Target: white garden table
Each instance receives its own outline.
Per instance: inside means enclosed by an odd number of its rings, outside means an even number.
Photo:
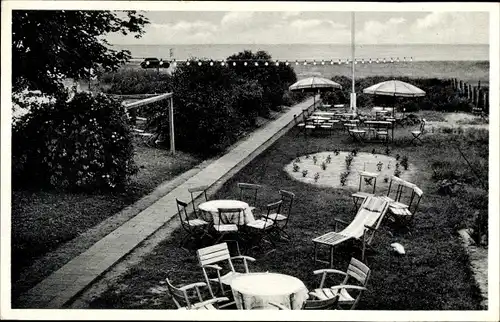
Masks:
[[[238,309],[243,310],[255,310],[278,309],[268,303],[271,302],[282,305],[290,309],[296,310],[300,310],[308,297],[308,290],[302,281],[295,277],[283,274],[265,272],[267,273],[254,273],[244,274],[233,279],[231,286],[235,301]]]
[[[241,220],[239,222],[243,222],[247,224],[256,220],[255,219],[251,210],[247,202],[237,200],[222,199],[218,200],[211,200],[200,204],[198,207],[202,211],[205,221],[213,221],[214,223],[218,223],[218,215],[219,217],[218,208],[240,208],[244,209],[241,215],[245,217]],[[238,223],[238,219],[234,218],[232,222],[236,224]]]

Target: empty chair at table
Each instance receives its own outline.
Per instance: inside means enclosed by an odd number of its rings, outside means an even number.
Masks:
[[[235,277],[249,272],[248,261],[253,262],[256,260],[251,257],[238,254],[237,256],[231,256],[229,251],[228,244],[226,242],[203,248],[197,250],[197,256],[210,293],[213,298],[216,298],[215,294],[218,293],[228,297],[231,293],[230,288],[231,282]],[[241,260],[244,268],[244,272],[237,272],[233,263],[234,260]],[[214,284],[218,286],[218,292],[214,292],[212,287]],[[234,301],[228,304],[234,304]]]
[[[208,232],[210,225],[207,221],[200,219],[195,216],[189,217],[187,210],[187,203],[184,202],[176,198],[176,202],[178,211],[178,215],[181,223],[182,228],[185,230],[186,234],[180,243],[180,247],[187,250],[184,246],[186,242],[190,239],[196,242],[196,243],[200,243],[202,239],[205,235],[209,235],[209,232]]]
[[[370,277],[371,271],[369,267],[362,262],[352,257],[346,272],[334,269],[325,269],[315,270],[313,273],[321,276],[320,284],[315,290],[309,293],[311,296],[320,300],[325,300],[339,297],[338,298],[338,303],[340,308],[344,308],[355,309],[363,293],[367,289],[366,287]],[[331,278],[336,275],[340,275],[344,277],[340,283],[336,280]],[[326,285],[327,279],[331,279],[333,285]]]
[[[273,220],[269,217],[272,214],[280,213],[282,202],[280,199],[279,201],[271,203],[266,206],[266,213],[262,218],[249,223],[246,226],[252,240],[252,245],[251,249],[258,247],[264,250],[264,242],[271,244],[271,249],[265,253],[267,254],[276,250],[276,245],[271,235],[273,229],[275,229],[275,224]]]
[[[338,304],[339,295],[333,297],[324,299],[317,299],[311,298],[306,300],[302,305],[301,310],[325,310],[336,309]],[[277,303],[273,302],[269,302],[269,306],[270,305],[279,309],[280,310],[291,310],[284,305]]]
[[[236,240],[241,241],[240,229],[244,224],[244,208],[218,208],[218,214],[213,218],[214,222],[213,223],[212,228],[216,237],[215,244],[219,243],[221,241],[226,237],[230,237]]]
[[[400,223],[405,225],[410,226],[414,224],[414,217],[418,210],[419,205],[423,194],[423,192],[418,186],[414,185],[411,191],[408,204],[405,204],[405,206],[399,206],[396,204],[393,206],[389,205],[389,214],[396,220]]]
[[[276,231],[278,234],[280,239],[289,240],[290,238],[289,234],[286,231],[290,218],[295,197],[295,193],[285,190],[281,189],[279,191],[281,198],[282,203],[279,213],[275,213],[267,214],[267,218],[274,221]]]
[[[208,286],[205,282],[198,282],[186,285],[180,286],[175,287],[167,277],[166,281],[167,287],[173,302],[179,310],[215,310],[219,308],[219,304],[230,300],[226,297],[219,297],[213,298],[206,300],[203,299],[202,292],[201,288]]]
[[[208,202],[207,191],[209,187],[207,185],[203,185],[201,186],[197,186],[189,188],[188,187],[188,192],[189,192],[191,196],[191,200],[194,213],[196,213],[198,218],[202,217],[201,210],[197,209],[195,205],[195,201],[199,195],[200,196],[204,199],[205,203],[207,200]]]
[[[262,189],[262,185],[258,184],[251,183],[239,182],[237,184],[239,191],[239,200],[247,202],[249,205],[249,209],[252,211],[256,209],[258,192]]]

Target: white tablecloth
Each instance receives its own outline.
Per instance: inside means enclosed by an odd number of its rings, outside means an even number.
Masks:
[[[251,210],[249,207],[248,203],[242,201],[236,200],[210,200],[199,205],[198,208],[203,211],[204,219],[208,221],[213,221],[215,225],[219,223],[218,214],[218,208],[243,208],[244,223],[246,224],[256,220],[255,219]],[[233,223],[237,223],[236,217]]]
[[[244,274],[233,279],[231,286],[236,304],[238,309],[275,309],[277,308],[268,304],[270,302],[278,303],[292,309],[300,310],[303,304],[308,297],[308,290],[302,281],[295,277],[283,274],[273,273],[251,273]]]

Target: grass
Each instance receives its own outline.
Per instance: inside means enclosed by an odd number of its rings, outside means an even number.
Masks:
[[[488,152],[488,132],[471,130],[461,135],[437,133],[424,136],[425,146],[409,146],[408,142],[410,137],[409,128],[397,129],[395,142],[391,146],[390,155],[407,155],[410,163],[420,169],[412,181],[424,190],[424,195],[411,234],[385,221],[381,227],[382,232],[391,232],[393,237],[383,233],[377,237],[374,244],[375,250],[368,253],[367,262],[372,271],[371,280],[357,308],[365,310],[480,310],[480,293],[468,264],[468,258],[456,231],[467,224],[470,217],[476,209],[487,212],[487,192],[481,188],[478,181],[457,150],[450,146],[451,138],[466,149],[467,156],[474,167],[487,167]],[[224,184],[212,198],[238,198],[236,182],[250,182],[263,184],[263,189],[259,196],[259,204],[264,205],[279,198],[278,189],[285,189],[296,193],[296,200],[288,228],[292,241],[280,244],[275,255],[262,256],[257,253],[250,253],[258,260],[250,265],[252,271],[267,271],[284,273],[299,277],[310,290],[318,285],[320,281],[311,274],[314,269],[323,268],[322,264],[314,265],[312,260],[313,246],[311,239],[333,229],[335,216],[346,221],[353,220],[351,190],[317,187],[294,180],[283,170],[284,166],[299,156],[320,151],[331,151],[335,149],[350,151],[357,146],[359,152],[384,151],[384,146],[375,143],[353,144],[347,135],[339,133],[331,137],[305,137],[293,129]],[[173,309],[173,304],[165,292],[152,292],[151,288],[157,288],[167,276],[176,284],[185,284],[204,280],[194,252],[189,254],[176,247],[183,233],[178,228],[171,237],[160,244],[138,264],[133,267],[90,304],[92,308],[121,309]],[[455,195],[443,196],[438,193],[438,183],[433,170],[450,170],[452,174],[465,182],[464,189]],[[360,249],[354,244],[346,243],[335,249],[334,257],[335,268],[345,271],[351,257],[360,258]],[[407,254],[403,257],[392,257],[388,245],[393,242],[398,242],[405,246]]]
[[[33,263],[37,259],[84,232],[133,203],[157,187],[161,182],[168,180],[189,169],[201,161],[197,158],[180,152],[173,158],[168,151],[137,145],[135,151],[135,160],[139,168],[138,174],[134,176],[125,191],[105,194],[101,193],[92,194],[51,191],[32,191],[22,190],[12,191],[12,283],[15,284],[23,270]]]

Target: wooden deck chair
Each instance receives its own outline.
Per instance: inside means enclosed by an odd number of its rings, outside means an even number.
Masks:
[[[423,193],[421,189],[414,184],[412,191],[409,202],[407,207],[403,207],[393,206],[389,205],[389,214],[401,223],[408,225],[412,225],[414,222],[414,218],[419,206]]]
[[[230,289],[231,281],[236,277],[242,274],[249,273],[248,261],[253,262],[256,260],[251,257],[242,255],[232,256],[231,257],[227,243],[221,243],[215,245],[203,248],[197,250],[197,256],[201,267],[210,293],[213,298],[216,298],[215,294],[212,288],[212,283],[216,283],[219,287],[220,292],[223,296],[231,293]],[[237,272],[233,264],[233,260],[241,260],[244,267],[244,272]],[[209,277],[208,271],[216,272],[216,277]],[[234,304],[234,300],[230,303],[226,303],[223,307]]]
[[[189,218],[187,210],[187,203],[184,202],[176,198],[176,202],[177,206],[178,214],[182,227],[187,233],[180,243],[180,247],[186,250],[189,250],[183,246],[186,244],[184,243],[191,239],[197,243],[200,242],[205,235],[209,235],[208,228],[209,230],[210,224],[202,219],[196,218]]]
[[[191,197],[192,205],[194,213],[197,214],[197,217],[200,218],[201,214],[199,213],[200,211],[196,209],[195,204],[195,200],[198,196],[194,197],[198,192],[203,198],[204,196],[204,201],[208,201],[207,192],[206,192],[210,186],[204,185],[203,186],[199,186],[188,188],[188,192],[190,193]]]
[[[262,186],[258,184],[247,183],[239,182],[237,185],[239,189],[239,200],[243,201],[247,201],[249,204],[251,212],[252,211],[256,209],[258,191],[262,188]]]
[[[354,211],[357,211],[359,202],[369,196],[375,196],[377,176],[378,178],[379,174],[377,173],[372,173],[364,171],[359,173],[359,182],[358,191],[352,194],[353,201],[354,205]],[[371,187],[370,191],[365,191],[370,187]]]
[[[176,306],[180,310],[214,310],[218,309],[218,303],[229,301],[228,297],[221,297],[213,298],[208,300],[204,300],[201,294],[200,287],[207,287],[207,284],[204,282],[199,282],[186,285],[178,287],[174,286],[167,277],[166,281],[168,289],[172,299]],[[189,294],[194,293],[196,294]]]
[[[426,133],[425,127],[426,123],[426,121],[425,119],[421,119],[420,125],[418,130],[413,131],[409,132],[412,134],[413,138],[410,142],[411,145],[416,139],[422,143],[424,142],[419,138]]]
[[[413,197],[415,184],[414,184],[395,176],[392,176],[389,185],[387,195],[383,198],[389,202],[389,208],[408,208],[409,203],[413,200]]]
[[[281,197],[282,205],[279,213],[275,213],[267,214],[267,218],[273,221],[275,225],[276,232],[278,233],[280,239],[290,240],[290,237],[285,230],[288,224],[291,214],[293,203],[295,198],[295,194],[289,191],[283,190],[279,190]]]
[[[301,308],[301,310],[328,310],[336,308],[338,303],[339,295],[333,297],[325,299],[307,299],[303,304]],[[273,302],[269,302],[269,306],[270,305],[279,309],[280,310],[290,310],[289,308],[284,305],[277,303]]]
[[[355,309],[360,299],[363,292],[367,290],[366,287],[369,280],[371,271],[370,268],[360,261],[352,257],[350,263],[346,272],[334,269],[323,269],[313,271],[314,275],[321,275],[321,280],[318,288],[308,294],[318,299],[323,300],[339,297],[338,302],[340,307],[348,306],[351,310]],[[334,283],[335,286],[325,287],[325,283],[328,277],[334,274],[343,275],[345,279],[340,283]],[[347,284],[354,280],[357,285]]]
[[[314,263],[319,262],[330,264],[330,267],[333,267],[333,248],[338,245],[348,240],[354,239],[362,242],[362,253],[364,256],[365,248],[371,244],[376,233],[384,216],[387,211],[389,202],[381,197],[369,196],[364,200],[351,223],[350,224],[335,218],[335,231],[329,232],[313,239],[314,247]],[[330,248],[330,261],[319,260],[317,254],[318,247],[323,245]],[[347,225],[342,231],[337,231],[339,223]]]
[[[266,206],[267,210],[266,214],[262,218],[249,223],[246,226],[254,240],[251,248],[259,247],[263,249],[263,242],[266,241],[272,246],[271,250],[267,251],[265,255],[276,250],[276,245],[271,236],[272,230],[276,228],[273,220],[268,217],[274,213],[280,213],[282,202],[280,199],[279,201],[271,203]]]

